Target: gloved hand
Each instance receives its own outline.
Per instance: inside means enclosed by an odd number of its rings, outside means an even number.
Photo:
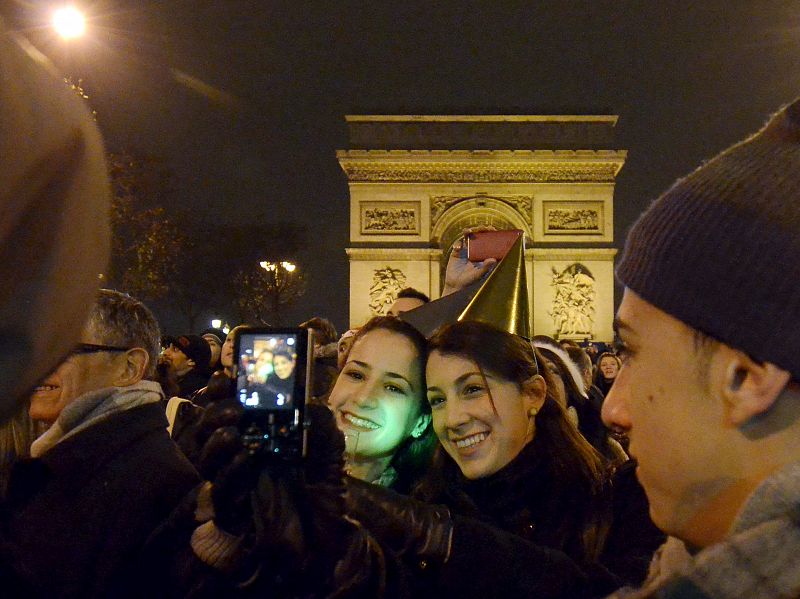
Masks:
[[[191,545],[200,559],[231,576],[238,583],[250,579],[275,590],[281,587],[295,595],[300,590],[314,594],[321,589],[373,587],[383,576],[383,558],[378,547],[360,526],[344,518],[343,452],[344,441],[329,410],[325,406],[307,405],[307,415],[310,425],[308,439],[308,455],[300,464],[284,461],[269,454],[252,454],[243,448],[237,428],[226,427],[216,430],[209,438],[202,452],[201,465],[203,473],[214,476],[208,495],[214,520],[196,529]]]
[[[447,506],[428,504],[378,486],[347,476],[346,481],[347,491],[346,498],[348,515],[362,523],[379,542],[390,549],[399,557],[439,564],[444,564],[449,557],[452,542],[453,522]]]

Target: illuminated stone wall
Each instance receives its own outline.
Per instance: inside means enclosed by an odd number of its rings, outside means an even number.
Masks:
[[[347,118],[355,148],[336,152],[348,180],[350,195],[350,326],[358,326],[375,314],[385,313],[399,289],[410,285],[437,299],[441,289],[442,265],[448,248],[464,227],[487,223],[499,228],[516,228],[524,230],[534,332],[562,337],[610,340],[613,314],[613,236],[613,198],[615,178],[624,163],[627,153],[610,148],[609,133],[617,117],[482,116],[468,117],[365,116]],[[580,248],[564,249],[564,243]]]

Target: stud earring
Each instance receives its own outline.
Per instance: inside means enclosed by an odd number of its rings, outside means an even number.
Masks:
[[[530,417],[535,418],[539,410],[540,409],[536,407],[532,407],[529,411],[529,415]]]

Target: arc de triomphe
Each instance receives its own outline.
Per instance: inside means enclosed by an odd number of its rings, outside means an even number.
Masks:
[[[385,313],[399,289],[410,285],[437,299],[440,295],[443,262],[447,250],[464,227],[480,224],[524,230],[526,238],[526,259],[533,332],[561,338],[612,340],[613,298],[613,206],[615,181],[628,153],[612,148],[616,115],[547,115],[457,116],[347,115],[350,148],[337,151],[337,157],[348,178],[350,194],[350,247],[346,249],[350,264],[350,326],[360,326],[372,315]]]

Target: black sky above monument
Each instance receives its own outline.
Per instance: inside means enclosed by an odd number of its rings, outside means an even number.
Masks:
[[[346,324],[348,265],[344,251],[348,238],[348,191],[333,151],[347,145],[344,114],[619,114],[614,149],[628,149],[628,160],[617,180],[615,202],[615,246],[621,247],[625,231],[639,212],[673,180],[762,124],[771,112],[800,93],[800,6],[793,2],[725,0],[640,2],[607,0],[522,2],[391,2],[230,0],[98,1],[85,3],[96,36],[66,49],[51,41],[42,49],[85,82],[110,148],[132,147],[164,158],[173,170],[181,204],[198,215],[220,222],[244,222],[256,215],[302,223],[316,231],[308,269],[310,290],[296,310],[298,319],[317,313],[331,317],[340,329]],[[2,0],[3,15],[40,38],[30,3]],[[36,2],[34,7],[42,13],[48,3]]]

